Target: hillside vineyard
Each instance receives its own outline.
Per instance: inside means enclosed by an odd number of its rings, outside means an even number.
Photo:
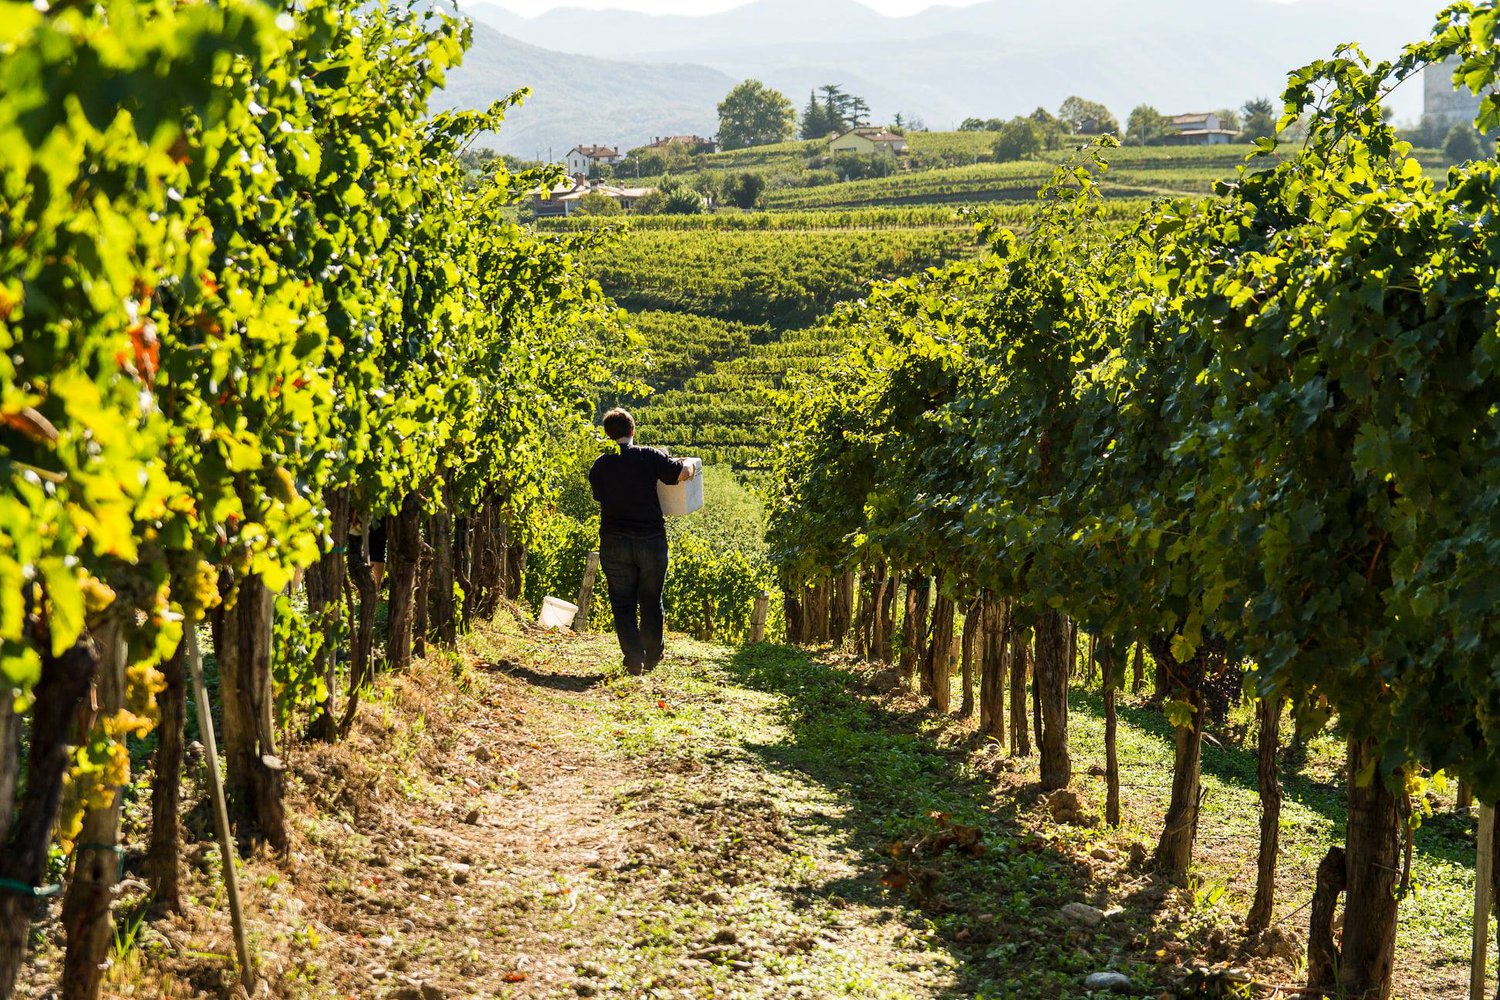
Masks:
[[[1413,149],[1382,109],[1395,86],[1445,59],[1481,101],[1480,132],[1500,129],[1494,0],[1458,3],[1391,63],[1347,49],[1290,74],[1278,139],[1186,150],[1053,130],[1054,142],[1008,163],[991,133],[910,131],[904,159],[839,159],[822,138],[687,155],[636,184],[661,210],[629,212],[599,193],[578,213],[542,217],[561,168],[476,155],[527,92],[476,111],[437,111],[433,100],[473,40],[471,24],[421,5],[136,1],[0,5],[0,916],[0,996],[440,996],[1091,996],[1113,988],[1166,997],[1279,995],[1457,997],[1475,921],[1485,956],[1494,803],[1500,800],[1500,233],[1500,162]],[[669,662],[658,678],[627,678],[596,636],[612,626],[587,467],[606,448],[596,418],[615,404],[638,410],[640,441],[705,460],[705,508],[670,523]],[[574,634],[532,625],[545,597],[579,598]],[[893,940],[856,971],[829,959],[830,940]],[[218,770],[207,723],[218,727],[232,831],[210,831]],[[397,939],[451,903],[430,944],[399,951]],[[947,980],[909,957],[943,950]],[[256,932],[242,935],[238,871]]]
[[[330,741],[347,728],[372,674],[377,593],[360,528],[384,514],[392,547],[384,665],[400,668],[426,643],[451,646],[463,625],[518,592],[519,552],[541,517],[551,468],[591,422],[584,401],[611,382],[604,360],[618,336],[612,307],[576,268],[575,237],[535,234],[496,219],[531,177],[467,177],[455,158],[473,134],[498,128],[508,106],[427,117],[427,98],[463,53],[469,28],[437,14],[312,3],[291,14],[248,2],[185,6],[121,1],[89,6],[8,5],[0,22],[0,345],[0,587],[0,676],[8,693],[0,712],[0,997],[13,992],[37,901],[58,890],[49,851],[77,852],[62,905],[68,945],[62,995],[95,997],[114,937],[110,900],[121,871],[116,848],[131,746],[157,722],[149,875],[156,903],[181,911],[178,774],[183,765],[184,631],[210,625],[217,662],[230,801],[241,833],[284,850],[289,838],[281,757],[291,721]],[[72,750],[72,719],[92,717],[82,749]],[[295,575],[305,581],[305,599],[284,596]]]
[[[1348,743],[1349,819],[1346,848],[1330,850],[1330,892],[1347,891],[1341,952],[1321,953],[1316,896],[1309,955],[1311,985],[1352,997],[1389,995],[1409,787],[1438,770],[1462,778],[1486,801],[1499,791],[1489,529],[1497,469],[1494,287],[1500,247],[1481,220],[1494,210],[1496,162],[1482,159],[1433,179],[1395,138],[1375,95],[1431,60],[1457,51],[1476,85],[1488,58],[1469,41],[1495,26],[1488,6],[1449,14],[1435,43],[1411,47],[1400,63],[1368,66],[1352,52],[1292,75],[1286,115],[1304,117],[1309,141],[1270,170],[1244,174],[1213,201],[1162,201],[1124,235],[1100,239],[1101,194],[1086,171],[1062,171],[1026,233],[990,226],[988,256],[883,286],[839,318],[860,346],[789,393],[770,521],[774,555],[788,584],[789,620],[826,614],[825,582],[843,575],[936,577],[933,642],[921,683],[945,698],[952,608],[978,602],[1034,641],[1043,788],[1069,785],[1067,621],[1089,634],[1111,699],[1131,642],[1143,642],[1163,669],[1177,738],[1176,773],[1155,860],[1163,869],[1187,873],[1198,826],[1200,753],[1209,687],[1229,669],[1277,716],[1285,700],[1301,723],[1336,713]],[[1275,864],[1275,822],[1265,829],[1255,923],[1266,919]],[[1500,109],[1487,97],[1486,124]]]

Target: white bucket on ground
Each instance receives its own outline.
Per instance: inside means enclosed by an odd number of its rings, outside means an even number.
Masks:
[[[670,485],[658,482],[657,489],[660,506],[664,515],[682,516],[692,513],[702,508],[704,503],[702,468],[702,460],[695,457],[682,460],[692,464],[695,470],[693,478],[681,483]]]
[[[571,603],[552,596],[546,596],[543,601],[538,621],[541,626],[549,628],[570,628],[575,616],[579,610],[577,605]]]

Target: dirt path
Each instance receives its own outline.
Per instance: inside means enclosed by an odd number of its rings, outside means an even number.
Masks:
[[[1160,816],[1148,808],[1117,832],[1090,823],[1098,804],[1097,764],[1081,751],[1077,760],[1083,819],[1059,818],[1037,797],[1033,759],[1012,759],[966,724],[934,716],[919,697],[871,691],[872,674],[774,645],[735,650],[681,641],[657,673],[642,679],[614,676],[612,638],[542,635],[512,623],[474,636],[465,655],[431,658],[379,682],[346,743],[290,748],[295,846],[288,858],[252,857],[241,878],[268,997],[443,1000],[473,997],[830,998],[1035,1000],[1090,997],[1085,978],[1108,970],[1128,979],[1127,997],[1264,997],[1297,980],[1296,889],[1284,898],[1289,920],[1247,950],[1237,925],[1242,902],[1210,880],[1171,887],[1149,873],[1145,854]],[[162,998],[226,997],[234,984],[229,945],[202,809],[190,815],[189,915],[126,928],[109,995]],[[1401,997],[1450,997],[1451,970],[1421,968]],[[54,922],[38,955],[27,997],[45,997],[59,937]],[[1134,733],[1125,748],[1134,753],[1165,739]],[[1079,734],[1090,736],[1091,715],[1079,713]],[[1242,968],[1262,984],[1247,995]]]
[[[773,760],[792,736],[778,717],[778,698],[728,681],[722,648],[689,646],[647,679],[605,677],[612,650],[605,639],[534,638],[504,642],[461,667],[458,703],[443,703],[443,678],[416,676],[367,708],[362,728],[351,744],[322,754],[308,784],[348,790],[322,803],[325,819],[303,819],[311,850],[294,869],[296,918],[314,931],[292,936],[283,958],[282,982],[305,981],[308,995],[423,997],[563,997],[609,995],[671,997],[922,997],[946,994],[955,983],[953,955],[929,946],[930,930],[883,900],[877,841],[849,837],[846,806],[830,788]],[[400,774],[371,766],[383,756],[402,762]]]

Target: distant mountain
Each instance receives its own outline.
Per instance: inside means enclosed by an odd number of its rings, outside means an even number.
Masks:
[[[512,112],[498,137],[482,144],[527,158],[552,156],[560,161],[572,146],[580,144],[618,145],[622,151],[651,141],[654,136],[673,134],[713,135],[717,130],[717,103],[736,81],[722,72],[708,67],[665,62],[646,64],[555,52],[511,38],[483,23],[475,23],[473,46],[433,102],[435,110],[482,108],[526,85],[534,92],[522,107]]]
[[[868,99],[877,119],[917,114],[932,128],[951,127],[966,116],[1011,116],[1042,106],[1053,109],[1073,93],[1104,102],[1123,120],[1136,104],[1149,103],[1168,113],[1234,107],[1255,96],[1279,96],[1288,70],[1329,54],[1338,43],[1357,40],[1374,56],[1391,56],[1403,43],[1423,36],[1445,0],[1148,0],[1076,0],[1065,8],[1023,0],[988,0],[965,8],[937,6],[906,17],[886,17],[852,0],[757,0],[722,13],[691,17],[561,8],[528,19],[488,2],[463,8],[474,19],[536,46],[604,58],[629,58],[633,75],[642,63],[708,67],[735,79],[755,76],[785,91],[800,108],[812,86],[832,82]],[[1420,114],[1420,87],[1398,91],[1395,108],[1402,119]],[[727,87],[701,96],[710,109]],[[646,130],[657,135],[672,129],[664,123]]]

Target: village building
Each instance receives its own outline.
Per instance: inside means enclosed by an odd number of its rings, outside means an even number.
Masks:
[[[654,192],[656,188],[644,187],[626,187],[610,185],[594,185],[592,192],[609,198],[615,201],[626,211],[631,211],[640,199]]]
[[[874,155],[893,156],[907,152],[909,147],[905,137],[882,128],[856,128],[834,136],[829,142],[829,150],[833,153],[850,153],[863,156]]]
[[[549,188],[536,188],[527,192],[533,213],[539,218],[561,216],[566,216],[576,207],[583,194],[588,193],[589,185],[573,180],[567,180]]]
[[[715,143],[713,139],[695,135],[673,135],[675,136],[654,137],[652,142],[647,145],[644,149],[660,151],[676,147],[686,148],[690,152],[715,152]]]
[[[573,148],[566,155],[566,165],[569,176],[587,178],[595,166],[607,164],[611,165],[621,162],[625,157],[619,152],[618,148],[600,145],[581,145]]]
[[[569,180],[548,189],[537,188],[529,191],[530,207],[537,218],[568,216],[578,209],[584,197],[591,194],[597,194],[615,201],[625,211],[631,211],[640,199],[657,190],[649,187],[626,187]]]
[[[1238,134],[1235,130],[1223,128],[1221,119],[1215,112],[1178,115],[1170,120],[1170,129],[1160,139],[1162,145],[1224,145],[1235,141]]]

